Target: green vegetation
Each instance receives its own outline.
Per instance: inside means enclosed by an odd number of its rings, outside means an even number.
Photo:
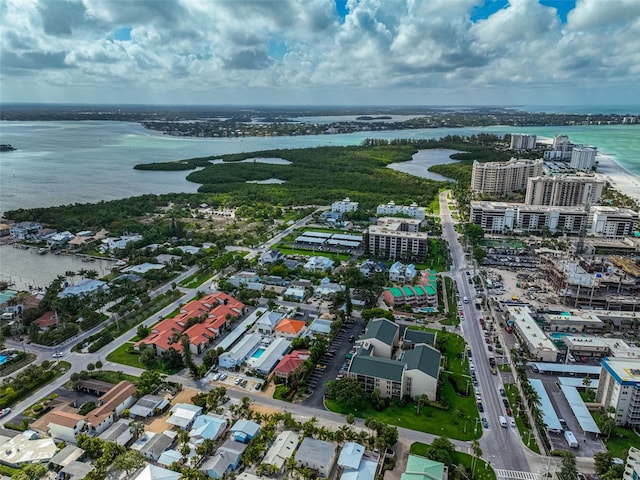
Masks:
[[[180,285],[187,288],[196,288],[200,286],[214,275],[214,273],[210,268],[200,270],[194,274],[186,278],[180,282]]]
[[[410,161],[418,146],[412,144],[379,146],[323,147],[289,150],[276,150],[244,153],[186,160],[176,162],[136,165],[136,169],[155,170],[184,170],[205,167],[188,175],[187,180],[201,184],[200,191],[215,194],[230,204],[243,205],[257,200],[277,205],[303,205],[316,204],[327,205],[339,198],[349,196],[352,200],[360,202],[363,208],[370,208],[391,198],[402,204],[414,201],[422,205],[429,205],[436,196],[442,183],[417,177],[388,169],[387,164]],[[237,163],[242,160],[256,157],[276,157],[291,161],[291,165],[277,165],[258,163]],[[286,180],[284,184],[258,185],[245,182],[267,180],[271,178]],[[209,160],[221,157],[226,163],[212,165]],[[434,142],[432,148],[441,146]]]
[[[446,437],[441,437],[436,439],[430,444],[426,444],[419,442],[413,443],[410,448],[410,453],[444,463],[449,467],[449,479],[454,480],[496,480],[496,474],[487,462],[478,457],[475,460],[475,466],[473,456],[468,454],[456,451],[454,446],[450,443]]]
[[[525,425],[526,416],[525,412],[521,415],[517,407],[518,405],[518,392],[515,384],[504,384],[504,388],[511,407],[512,412],[514,416],[520,437],[525,446],[526,446],[534,452],[540,455],[540,451],[533,432],[528,426],[528,419]]]
[[[140,356],[139,352],[133,352],[133,342],[126,342],[107,355],[107,361],[130,366],[142,369],[148,368],[140,361]]]
[[[126,380],[135,383],[138,381],[138,377],[131,375],[126,374],[120,371],[115,371],[103,370],[101,371],[95,371],[88,375],[88,377],[109,383],[116,384],[121,381]]]
[[[416,268],[421,270],[432,269],[441,272],[448,271],[450,268],[450,257],[448,249],[448,245],[446,241],[440,238],[431,238],[429,241],[428,253],[426,258],[422,262],[415,264]]]
[[[33,418],[38,418],[49,410],[49,405],[51,401],[58,397],[58,395],[54,393],[38,401],[26,409],[25,410],[24,415]]]
[[[461,322],[458,313],[457,302],[453,279],[449,277],[443,277],[445,289],[446,289],[446,299],[448,308],[448,312],[446,318],[439,323],[446,325],[457,325]]]
[[[274,390],[273,398],[276,399],[287,402],[291,402],[292,400],[290,394],[291,396],[291,390],[288,386],[284,385],[276,385],[275,392]]]
[[[10,374],[20,369],[34,361],[38,357],[32,353],[16,352],[17,357],[1,365],[0,366],[0,376],[5,376]]]
[[[348,261],[351,257],[351,255],[340,253],[326,252],[317,250],[301,248],[294,248],[285,246],[282,244],[278,244],[273,247],[279,250],[282,254],[287,255],[295,255],[322,256],[338,262]]]
[[[11,406],[60,376],[72,366],[67,362],[59,362],[55,364],[48,362],[43,362],[41,366],[31,365],[19,372],[13,377],[3,380],[3,387],[0,391],[0,408]]]

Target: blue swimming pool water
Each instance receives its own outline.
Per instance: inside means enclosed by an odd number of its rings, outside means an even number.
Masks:
[[[551,333],[548,335],[552,338],[560,339],[560,338],[568,336],[574,336],[576,335],[571,333],[553,332],[555,333]]]
[[[0,365],[1,365],[7,362],[8,358],[8,357],[1,355],[0,356]]]
[[[17,293],[13,291],[9,290],[2,290],[4,291],[0,291],[0,305],[6,302],[12,298],[17,295]]]
[[[257,359],[261,357],[265,350],[264,348],[259,348],[252,354],[252,358],[253,358]]]
[[[434,307],[423,307],[418,311],[425,313],[432,313],[437,311],[438,310]]]

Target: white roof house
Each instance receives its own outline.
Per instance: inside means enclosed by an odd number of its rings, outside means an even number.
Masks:
[[[321,271],[333,267],[334,261],[326,257],[320,256],[313,256],[315,257],[310,257],[304,266],[304,270],[316,271],[320,270]]]
[[[283,337],[279,337],[274,339],[258,358],[250,358],[248,362],[250,366],[256,369],[260,374],[268,375],[282,358],[289,350],[291,345],[291,341]]]
[[[280,322],[284,316],[284,314],[277,312],[267,311],[256,321],[255,326],[258,331],[263,334],[271,334],[276,325]]]
[[[284,431],[279,434],[263,459],[262,464],[275,465],[278,469],[282,469],[286,462],[293,454],[299,442],[299,437],[298,433],[291,431]]]
[[[202,408],[191,404],[179,403],[174,406],[171,410],[172,415],[168,418],[167,423],[178,426],[183,429],[189,428],[195,420],[202,412]]]
[[[34,431],[28,430],[19,434],[12,438],[4,437],[0,437],[0,462],[13,467],[17,467],[27,463],[44,463],[49,461],[56,453],[57,447],[53,439],[49,437],[43,439],[39,439]]]
[[[344,468],[349,468],[354,469],[358,467],[362,458],[364,454],[365,450],[364,446],[354,442],[346,442],[343,447],[340,453],[338,460],[338,465]]]
[[[138,475],[134,480],[179,480],[181,475],[179,472],[175,472],[164,468],[153,465],[148,464]]]

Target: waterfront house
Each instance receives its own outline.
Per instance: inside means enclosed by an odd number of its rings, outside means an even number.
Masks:
[[[73,296],[81,297],[80,298],[95,294],[102,291],[106,291],[109,287],[107,282],[91,279],[85,279],[76,285],[72,285],[59,292],[57,296],[60,298],[67,298]]]
[[[35,222],[18,222],[20,223],[13,224],[10,228],[10,236],[18,240],[24,240],[28,239],[37,234],[38,231],[42,229],[42,224]]]

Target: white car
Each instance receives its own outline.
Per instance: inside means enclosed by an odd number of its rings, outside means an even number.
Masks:
[[[7,408],[0,410],[0,418],[5,416],[12,412],[12,408],[8,407]]]
[[[57,352],[52,355],[54,359],[55,358],[62,358],[64,355],[65,354],[61,352]]]

